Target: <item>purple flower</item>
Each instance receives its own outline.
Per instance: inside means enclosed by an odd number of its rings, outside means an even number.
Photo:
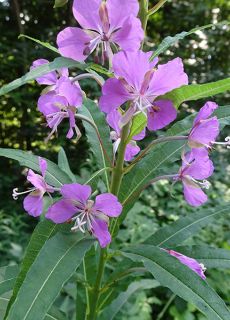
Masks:
[[[114,110],[110,113],[109,113],[106,119],[110,127],[114,129],[110,134],[112,140],[115,141],[113,145],[114,154],[116,153],[119,146],[121,140],[120,136],[121,132],[120,123],[122,116],[118,110]],[[135,155],[136,155],[140,152],[140,148],[137,146],[136,141],[144,139],[145,135],[145,130],[142,131],[142,132],[132,138],[132,140],[127,144],[125,154],[125,158],[124,156],[125,161],[131,161]]]
[[[69,120],[69,130],[67,134],[67,138],[72,138],[75,129],[78,136],[80,135],[79,129],[77,127],[75,121],[75,114],[77,109],[82,103],[82,95],[80,87],[77,83],[72,83],[70,79],[67,77],[62,76],[61,78],[56,81],[55,90],[50,91],[46,94],[41,95],[38,101],[38,108],[40,112],[42,112],[46,119],[48,126],[52,129],[47,139],[49,139],[57,130],[58,125],[62,122],[63,119],[68,118]]]
[[[43,197],[46,192],[49,194],[54,192],[54,188],[46,183],[45,181],[45,177],[47,169],[47,161],[39,157],[39,164],[40,170],[42,175],[41,175],[34,173],[34,171],[30,169],[28,172],[27,179],[34,187],[30,189],[27,191],[19,193],[17,188],[16,187],[13,191],[13,197],[16,201],[18,197],[18,196],[24,194],[29,193],[25,198],[23,204],[25,210],[32,216],[36,217],[42,214],[43,208]]]
[[[53,90],[55,88],[58,78],[62,77],[60,76],[68,77],[69,75],[69,73],[67,68],[61,68],[61,69],[56,72],[56,71],[49,72],[46,74],[40,77],[36,78],[36,81],[41,85],[45,85],[52,86]],[[39,59],[34,61],[30,69],[31,70],[36,69],[36,68],[45,64],[49,63],[49,61],[45,59]]]
[[[98,53],[101,44],[102,52],[102,61],[107,57],[111,58],[113,46],[117,49],[117,45],[124,50],[137,50],[144,36],[140,20],[136,17],[139,10],[139,5],[137,0],[109,0],[105,1],[97,0],[74,0],[73,7],[73,13],[75,18],[82,28],[72,27],[67,27],[57,35],[57,43],[60,53],[64,56],[80,61],[84,61],[96,48]]]
[[[195,272],[204,280],[206,279],[206,277],[204,273],[206,269],[203,264],[198,263],[195,259],[188,257],[180,253],[173,250],[164,250],[166,251],[172,256],[176,257],[180,262],[188,267]]]
[[[194,149],[190,152],[186,153],[182,160],[182,166],[179,172],[178,177],[174,180],[180,180],[182,181],[185,200],[192,206],[199,206],[207,201],[207,195],[203,192],[201,188],[208,189],[210,185],[208,181],[202,179],[205,179],[212,175],[214,168],[212,161],[209,158],[207,149],[203,148],[199,149]],[[202,182],[197,180],[203,180]]]
[[[118,201],[117,197],[109,193],[106,193],[96,196],[95,201],[89,200],[92,191],[90,186],[75,183],[73,184],[69,184],[63,185],[60,191],[64,199],[62,199],[51,206],[45,217],[57,223],[62,223],[70,220],[75,221],[72,230],[80,229],[83,233],[87,229],[98,239],[101,247],[106,247],[111,241],[111,237],[108,228],[109,217],[118,217],[122,210],[122,206]]]
[[[210,117],[214,110],[218,108],[217,104],[209,101],[209,102],[204,103],[206,104],[201,108],[196,117],[194,121],[193,126],[189,134],[188,141],[188,143],[191,148],[210,147],[212,143],[214,143],[219,133],[219,122],[216,116],[212,117]]]
[[[117,108],[127,101],[131,101],[131,106],[123,121],[125,123],[131,119],[132,115],[138,112],[142,112],[147,113],[148,119],[147,127],[151,130],[157,130],[166,126],[176,118],[177,113],[171,101],[167,100],[160,100],[156,101],[156,98],[172,90],[188,83],[188,78],[183,68],[183,64],[180,58],[176,58],[163,65],[159,65],[157,69],[155,68],[158,61],[156,57],[153,62],[149,61],[152,52],[146,52],[139,51],[133,52],[120,52],[113,56],[113,68],[116,78],[111,78],[106,81],[102,89],[102,96],[100,99],[99,104],[102,111],[108,113]]]

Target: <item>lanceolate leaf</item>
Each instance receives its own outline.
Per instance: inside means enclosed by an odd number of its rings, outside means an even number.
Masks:
[[[180,244],[187,239],[192,236],[209,223],[210,223],[222,216],[230,213],[230,209],[229,205],[218,207],[206,210],[202,210],[202,209],[197,212],[192,213],[186,216],[181,218],[173,223],[160,229],[155,233],[147,239],[146,238],[145,243],[157,246],[161,246],[166,248],[170,247],[174,247]]]
[[[26,152],[21,150],[0,148],[0,156],[12,159],[19,161],[20,165],[25,167],[30,168],[40,173],[40,169],[38,163],[38,156],[36,156],[28,152]],[[62,184],[67,183],[71,183],[71,180],[69,176],[63,171],[54,163],[49,160],[46,159],[48,166],[47,172],[46,175],[46,182],[56,187],[60,187]]]
[[[54,8],[58,8],[63,6],[68,3],[68,0],[55,0],[54,7]]]
[[[65,152],[63,148],[61,147],[59,152],[58,155],[58,165],[62,171],[63,171],[68,175],[72,182],[76,182],[76,178],[72,172],[69,165],[68,159]]]
[[[17,277],[11,298],[6,310],[5,320],[8,313],[17,296],[19,290],[31,266],[37,257],[39,253],[43,246],[50,237],[54,234],[58,227],[58,226],[54,224],[51,221],[47,220],[43,220],[45,221],[39,223],[36,227],[33,233],[27,248],[26,251],[25,256],[21,264],[20,271]]]
[[[30,71],[20,78],[15,80],[10,83],[5,85],[0,88],[0,95],[3,95],[13,90],[14,90],[30,81],[35,79],[49,72],[57,70],[64,67],[69,68],[76,68],[81,70],[85,70],[88,66],[84,63],[77,62],[71,59],[62,57],[57,57],[59,58],[54,59],[54,61],[43,65],[38,67],[37,68]]]
[[[85,237],[79,233],[72,236],[66,236],[59,234],[48,240],[45,244],[28,272],[20,289],[19,290],[17,297],[9,312],[7,319],[12,320],[18,319],[25,320],[43,319],[55,299],[60,291],[64,283],[71,277],[82,261],[86,252],[89,250],[93,243],[93,240]]]
[[[162,286],[167,287],[183,299],[192,303],[206,315],[209,320],[226,320],[230,319],[230,313],[225,304],[212,288],[194,272],[184,265],[179,262],[176,258],[172,257],[167,253],[160,249],[160,248],[148,245],[141,245],[129,248],[128,247],[127,252],[123,253],[126,257],[128,257],[134,261],[142,262],[147,270],[152,273],[156,280],[160,282]]]
[[[11,266],[1,267],[0,270],[0,295],[1,295],[6,292],[10,291],[13,287],[18,273],[19,269],[18,265],[13,265]]]
[[[125,292],[121,292],[117,298],[107,307],[105,309],[100,317],[101,319],[110,320],[114,319],[114,318],[122,308],[130,297],[134,295],[138,290],[143,290],[155,288],[159,286],[158,282],[152,279],[142,279],[142,280],[131,283],[128,288]]]
[[[23,34],[21,34],[20,33],[19,38],[26,38],[35,42],[42,46],[47,48],[47,49],[51,50],[56,53],[59,54],[58,49],[51,45],[47,42],[43,42],[39,40]]]
[[[127,142],[129,142],[133,137],[137,135],[143,131],[146,126],[147,122],[147,118],[146,117],[143,113],[140,113],[133,117],[132,123],[130,128],[130,132],[128,138],[127,137]]]
[[[229,22],[224,21],[217,24],[210,24],[203,26],[194,28],[188,32],[184,31],[172,37],[170,36],[166,37],[161,43],[158,47],[153,53],[151,57],[151,59],[155,58],[156,57],[160,54],[166,51],[170,46],[175,45],[178,41],[183,39],[188,36],[202,30],[214,27],[221,26],[226,25],[224,24],[229,24]]]
[[[203,98],[211,97],[213,96],[227,91],[230,90],[230,77],[225,79],[214,82],[203,84],[197,84],[185,86],[183,86],[168,93],[162,97],[161,98],[167,99],[171,100],[176,108],[178,108],[183,102],[188,101],[197,100]]]
[[[183,254],[193,258],[204,264],[206,268],[211,269],[209,268],[226,269],[230,269],[230,250],[223,249],[210,247],[206,245],[193,245],[189,246],[178,246],[174,249],[179,252]]]
[[[79,113],[86,117],[90,119],[90,121],[94,124],[100,134],[101,144],[98,138],[94,127],[89,123],[83,120],[83,124],[85,128],[88,141],[91,147],[91,149],[96,159],[99,169],[105,168],[111,166],[112,154],[112,144],[110,138],[110,133],[109,128],[105,120],[105,116],[99,109],[97,105],[90,99],[86,99],[83,106],[79,109]],[[105,169],[104,176],[105,176],[107,185],[109,180],[108,175],[109,174]]]

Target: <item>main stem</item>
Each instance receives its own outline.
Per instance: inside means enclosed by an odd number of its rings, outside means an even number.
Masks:
[[[123,127],[121,134],[121,142],[119,147],[117,160],[116,165],[113,171],[112,176],[110,191],[112,193],[115,195],[118,195],[123,175],[124,155],[125,157],[126,141],[128,136],[129,130],[129,124],[128,124]],[[107,250],[105,247],[104,249],[100,249],[100,256],[98,270],[96,279],[92,294],[93,299],[91,299],[90,311],[88,316],[87,317],[88,320],[96,320],[98,311],[97,308],[100,295],[101,284],[104,272],[107,256]]]

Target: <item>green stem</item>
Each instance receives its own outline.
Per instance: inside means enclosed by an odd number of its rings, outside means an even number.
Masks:
[[[168,0],[160,0],[153,8],[148,11],[148,17],[149,17],[160,9]]]
[[[140,0],[140,4],[139,17],[141,21],[143,30],[144,30],[145,33],[146,31],[147,24],[148,18],[148,2],[150,1],[146,0]]]
[[[163,318],[165,314],[165,313],[169,307],[171,303],[172,303],[176,296],[175,294],[172,294],[170,298],[169,299],[160,313],[156,319],[156,320],[160,320],[163,319]]]

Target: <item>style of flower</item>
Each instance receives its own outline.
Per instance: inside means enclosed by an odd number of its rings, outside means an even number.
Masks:
[[[114,141],[113,146],[114,155],[116,153],[120,143],[121,139],[120,135],[121,133],[120,120],[121,122],[122,117],[121,113],[117,110],[113,110],[112,112],[108,114],[106,119],[110,127],[114,129],[114,131],[111,131],[110,135],[112,140]],[[136,141],[144,139],[145,135],[145,130],[142,131],[142,132],[132,138],[132,140],[127,144],[125,152],[125,158],[124,156],[125,161],[131,161],[135,155],[136,155],[140,152],[140,148],[141,147],[137,146]]]
[[[207,149],[203,148],[198,149],[193,149],[189,152],[184,155],[182,159],[182,166],[179,173],[175,179],[175,181],[181,180],[183,185],[183,189],[185,200],[192,206],[196,207],[201,205],[207,201],[207,195],[203,192],[202,188],[208,189],[210,185],[208,181],[203,179],[206,179],[211,176],[214,170],[214,167],[212,162],[209,158]],[[198,181],[202,180],[204,181]]]
[[[180,58],[176,58],[163,65],[156,66],[158,59],[156,58],[150,63],[151,52],[146,53],[139,50],[135,52],[120,52],[113,56],[113,67],[115,78],[111,78],[107,80],[102,88],[102,96],[99,102],[100,107],[103,112],[109,113],[129,100],[131,105],[125,116],[124,122],[127,123],[135,113],[140,112],[147,113],[148,121],[147,126],[149,130],[159,130],[175,120],[177,113],[171,101],[161,99],[156,101],[156,98],[172,90],[188,83],[188,78],[183,68],[183,64]]]
[[[33,186],[33,187],[26,191],[22,192],[18,192],[18,188],[15,188],[12,195],[15,201],[16,200],[17,200],[19,195],[21,195],[29,193],[25,198],[23,204],[24,208],[28,213],[30,215],[36,217],[41,215],[43,210],[43,197],[45,193],[49,194],[54,192],[55,190],[56,189],[49,185],[45,182],[45,177],[47,169],[47,164],[46,160],[45,160],[40,157],[39,158],[39,167],[42,175],[41,175],[34,173],[34,171],[30,169],[28,172],[27,179]]]
[[[140,20],[136,17],[139,10],[139,5],[137,0],[107,0],[106,2],[101,0],[74,0],[73,7],[73,13],[75,18],[82,28],[74,27],[67,27],[57,35],[57,43],[59,51],[63,56],[71,58],[78,61],[83,61],[96,49],[98,55],[101,46],[102,56],[102,64],[106,58],[111,58],[113,49],[117,50],[117,45],[124,50],[135,50],[139,49],[144,33],[142,29]]]
[[[86,229],[94,235],[99,241],[101,247],[106,247],[111,241],[111,237],[108,228],[109,217],[118,217],[122,210],[122,206],[118,201],[117,197],[109,193],[106,193],[96,196],[95,201],[89,199],[92,192],[90,186],[75,183],[71,184],[67,184],[63,185],[60,192],[63,198],[51,206],[46,214],[46,218],[51,220],[56,223],[62,223],[70,220],[74,221],[73,231],[78,230],[78,229],[84,233]]]
[[[172,256],[176,257],[180,262],[188,267],[195,272],[204,280],[206,279],[206,277],[204,273],[206,270],[206,269],[203,264],[198,262],[194,259],[184,255],[180,253],[173,250],[167,250],[163,249],[166,251]]]
[[[219,122],[216,116],[210,117],[214,111],[214,110],[218,108],[218,105],[213,102],[209,101],[205,103],[205,104],[200,110],[197,115],[193,123],[193,126],[189,134],[188,139],[188,143],[191,148],[211,147],[212,143],[214,143],[219,133]]]
[[[77,110],[82,104],[82,93],[80,87],[77,83],[73,83],[68,77],[62,77],[56,81],[56,85],[55,90],[50,91],[46,94],[41,95],[38,101],[38,108],[40,112],[42,112],[46,119],[48,126],[52,129],[50,133],[47,138],[47,141],[57,130],[58,126],[62,121],[63,119],[68,118],[69,120],[69,129],[67,134],[67,138],[71,139],[74,134],[74,129],[78,137],[81,135],[75,121],[75,114]]]

